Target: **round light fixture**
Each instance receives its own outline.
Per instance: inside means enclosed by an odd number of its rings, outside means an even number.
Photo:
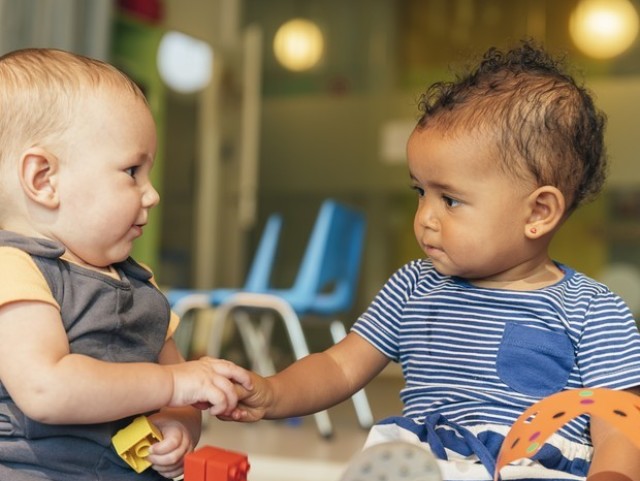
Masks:
[[[157,54],[158,71],[162,79],[171,89],[183,93],[192,93],[203,89],[211,80],[213,65],[213,52],[211,46],[205,42],[177,31],[169,31],[161,38]]]
[[[273,47],[275,55],[278,61],[286,68],[293,71],[302,71],[310,69],[317,64],[322,56],[324,48],[324,41],[322,33],[317,25],[309,20],[301,19],[293,19],[282,25],[278,30],[274,38]]]
[[[600,59],[612,58],[629,48],[636,38],[638,33],[638,13],[629,0],[581,0],[571,15],[569,28],[572,39],[578,48],[587,55]]]

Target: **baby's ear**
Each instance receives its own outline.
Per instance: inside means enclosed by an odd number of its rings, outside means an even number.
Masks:
[[[531,239],[537,239],[555,230],[563,221],[565,214],[566,206],[564,196],[560,190],[552,186],[542,186],[535,190],[528,198],[528,203],[529,213],[525,227],[525,236]]]
[[[28,197],[35,202],[47,208],[57,208],[59,202],[57,188],[57,179],[59,164],[58,158],[48,151],[38,147],[34,147],[24,151],[20,159],[19,170],[20,182],[23,190]]]

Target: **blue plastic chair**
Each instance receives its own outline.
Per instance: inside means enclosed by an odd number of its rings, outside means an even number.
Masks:
[[[244,286],[237,288],[219,288],[207,290],[199,289],[169,289],[165,294],[173,311],[182,319],[179,329],[175,334],[174,338],[182,354],[187,357],[193,336],[193,319],[184,315],[193,310],[214,308],[219,305],[235,294],[241,291],[250,292],[261,292],[269,288],[269,284],[282,226],[282,216],[276,213],[271,215],[267,220],[259,243],[248,272]]]
[[[217,357],[220,352],[225,323],[230,319],[236,323],[242,336],[246,350],[252,353],[256,369],[264,375],[273,374],[275,370],[269,352],[272,330],[275,319],[281,319],[288,334],[296,360],[309,355],[309,351],[300,320],[309,316],[328,318],[333,341],[338,343],[346,334],[345,325],[336,317],[349,311],[354,302],[360,269],[365,236],[365,219],[362,213],[333,200],[326,200],[321,206],[299,269],[293,284],[289,289],[278,289],[268,288],[261,292],[242,292],[235,294],[219,305],[215,312],[208,348],[209,355]],[[373,416],[364,390],[360,390],[352,398],[360,426],[368,429],[373,423]],[[327,411],[314,414],[320,434],[329,438],[333,432]],[[252,321],[257,313],[257,325]]]

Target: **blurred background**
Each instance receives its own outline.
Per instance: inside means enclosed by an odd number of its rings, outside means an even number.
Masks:
[[[553,246],[555,258],[597,278],[611,281],[636,311],[640,308],[640,248],[640,167],[637,157],[640,150],[640,45],[638,34],[638,0],[62,0],[3,0],[0,4],[0,52],[31,46],[58,47],[110,61],[132,76],[146,92],[155,115],[161,140],[154,177],[163,199],[134,254],[153,267],[162,286],[203,288],[241,285],[264,221],[271,212],[283,212],[287,229],[273,281],[286,285],[292,280],[321,200],[331,196],[360,208],[367,214],[367,241],[354,317],[363,309],[391,273],[409,259],[420,255],[411,231],[415,198],[408,185],[403,146],[417,116],[416,100],[431,82],[446,79],[491,46],[508,47],[527,37],[537,39],[553,52],[567,56],[609,117],[607,140],[612,165],[606,194],[574,215]]]
[[[275,282],[290,283],[321,201],[330,196],[364,209],[368,225],[365,256],[354,316],[364,308],[388,276],[405,261],[420,255],[414,241],[411,224],[415,200],[404,163],[404,144],[417,114],[416,99],[430,83],[447,78],[490,46],[506,47],[530,36],[557,54],[566,54],[610,118],[607,137],[612,169],[605,195],[576,214],[554,244],[554,257],[598,278],[620,280],[627,301],[637,310],[635,271],[640,264],[638,210],[640,206],[639,124],[640,110],[640,43],[637,39],[639,0],[64,0],[3,0],[0,4],[0,52],[31,46],[59,47],[110,61],[126,71],[144,88],[156,116],[161,142],[154,175],[163,200],[135,254],[153,267],[160,284],[173,287],[240,286],[264,220],[272,211],[282,212],[290,229],[283,239],[284,257],[278,261]]]
[[[490,46],[509,46],[528,36],[538,40],[556,53],[567,56],[577,74],[595,93],[598,103],[609,115],[607,139],[612,165],[606,195],[576,213],[553,245],[555,257],[595,277],[610,281],[637,311],[640,286],[635,270],[640,263],[639,236],[640,166],[637,159],[640,94],[640,47],[636,37],[638,4],[624,0],[586,1],[558,0],[193,0],[164,2],[163,29],[184,32],[208,43],[213,49],[214,92],[186,95],[167,89],[165,101],[166,156],[158,272],[162,283],[205,286],[241,284],[261,224],[269,213],[280,210],[296,228],[284,237],[284,253],[274,280],[286,285],[293,278],[317,209],[323,198],[334,197],[362,208],[367,214],[368,232],[358,297],[352,317],[362,311],[389,275],[407,260],[420,255],[411,229],[415,197],[409,188],[403,146],[417,116],[416,99],[431,82],[451,78],[452,72],[471,61]],[[207,136],[218,136],[211,156],[219,162],[209,199],[199,198],[196,187]],[[209,117],[201,109],[217,108]],[[209,222],[208,231],[197,222]]]
[[[421,255],[413,238],[412,221],[415,199],[409,187],[403,147],[417,115],[416,101],[431,82],[446,79],[490,46],[507,47],[526,37],[537,39],[553,52],[566,55],[610,119],[606,138],[611,159],[610,179],[603,197],[577,212],[554,242],[554,257],[612,285],[636,311],[640,310],[640,222],[640,43],[637,39],[639,0],[1,0],[0,5],[0,52],[31,46],[59,47],[110,61],[132,76],[145,90],[158,124],[160,144],[154,175],[162,200],[134,254],[153,267],[161,286],[203,288],[241,285],[263,224],[270,212],[283,212],[286,229],[274,281],[284,285],[291,282],[321,201],[330,196],[365,210],[367,217],[367,238],[356,304],[350,320],[363,310],[389,275],[407,260]]]
[[[273,212],[282,212],[285,224],[273,279],[274,285],[288,286],[293,280],[322,200],[333,198],[361,209],[366,214],[367,234],[355,305],[344,321],[349,326],[391,274],[406,261],[421,256],[413,235],[412,220],[416,202],[405,164],[405,143],[415,122],[419,95],[431,82],[450,79],[456,70],[473,61],[490,46],[509,47],[524,38],[535,38],[553,52],[567,57],[575,73],[594,93],[598,104],[608,115],[607,143],[611,161],[610,177],[603,196],[576,212],[553,242],[553,257],[605,282],[640,314],[640,42],[637,37],[640,0],[0,0],[0,54],[23,47],[57,47],[109,61],[125,71],[144,89],[158,125],[159,149],[153,177],[162,199],[133,254],[152,267],[161,286],[168,288],[241,287],[266,218]],[[333,443],[320,442],[312,422],[234,426],[214,421],[206,430],[202,441],[250,453],[256,480],[336,480],[345,463],[361,446],[366,433],[356,424],[351,408],[331,412],[341,426]],[[400,412],[398,393],[402,383],[396,371],[367,387],[375,419]],[[325,348],[328,342],[313,335],[307,341]],[[274,331],[275,342],[286,343],[284,332]]]
[[[509,46],[528,36],[538,40],[555,53],[568,56],[576,75],[594,91],[599,105],[609,116],[607,139],[611,162],[610,178],[604,196],[577,212],[555,241],[553,252],[557,259],[613,285],[637,311],[640,307],[640,280],[635,271],[640,264],[640,165],[638,161],[640,114],[640,43],[637,39],[639,3],[623,0],[190,0],[165,1],[162,29],[184,32],[208,43],[213,48],[213,91],[187,95],[167,89],[165,101],[166,152],[158,272],[162,283],[186,285],[240,285],[262,224],[269,213],[279,210],[296,229],[284,236],[284,255],[278,262],[275,281],[285,285],[292,280],[321,199],[332,196],[366,210],[368,231],[359,292],[352,318],[362,311],[389,275],[407,260],[420,256],[411,228],[416,199],[409,187],[404,155],[405,142],[417,116],[416,100],[431,82],[450,78],[455,70],[469,63],[490,46]],[[219,162],[208,199],[197,195],[203,159],[209,154]]]

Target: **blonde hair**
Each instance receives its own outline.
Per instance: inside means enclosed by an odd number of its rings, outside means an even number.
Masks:
[[[35,146],[46,147],[60,138],[72,124],[78,112],[79,100],[87,98],[101,90],[110,89],[132,94],[146,102],[144,95],[140,89],[130,78],[113,66],[101,61],[57,49],[26,49],[15,51],[0,57],[0,168],[6,173],[7,159],[17,155],[24,149]]]

